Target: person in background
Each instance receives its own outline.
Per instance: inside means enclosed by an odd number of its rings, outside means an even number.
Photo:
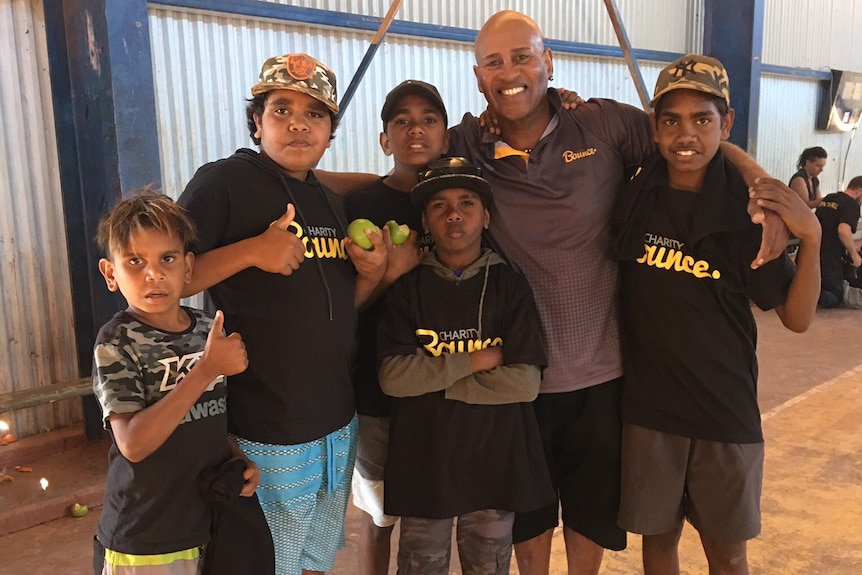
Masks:
[[[802,199],[811,209],[815,209],[822,199],[819,177],[825,167],[828,157],[825,148],[814,146],[803,150],[797,161],[797,171],[791,178],[788,184]]]
[[[849,263],[852,268],[857,269],[862,265],[862,258],[853,237],[860,217],[860,203],[862,203],[862,175],[852,178],[845,190],[827,195],[820,203],[815,212],[816,216],[821,224],[823,236],[820,253],[821,265],[821,288],[818,306],[825,308],[833,308],[840,307],[845,297],[845,264]]]

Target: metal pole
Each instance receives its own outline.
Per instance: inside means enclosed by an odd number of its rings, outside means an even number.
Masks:
[[[391,23],[403,0],[394,0],[391,5],[378,30],[372,40],[361,62],[339,104],[339,112],[337,116],[338,119],[342,118],[344,113],[361,81]]]
[[[636,60],[631,50],[631,45],[624,26],[618,9],[615,0],[604,0],[605,5],[622,51],[636,88],[643,108],[646,112],[650,112],[650,97],[638,65]]]

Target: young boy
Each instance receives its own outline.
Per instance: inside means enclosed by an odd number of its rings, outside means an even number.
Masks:
[[[439,158],[448,146],[447,115],[443,100],[434,86],[418,80],[406,80],[389,92],[381,112],[383,131],[380,135],[380,145],[386,155],[394,157],[394,167],[391,173],[347,197],[348,219],[367,218],[383,229],[389,219],[410,227],[411,233],[407,241],[397,246],[391,244],[387,229],[383,230],[388,252],[387,270],[378,292],[390,285],[400,276],[418,265],[420,253],[430,249],[431,239],[427,234],[417,237],[422,229],[420,214],[411,202],[410,191],[417,184],[419,172],[432,160]],[[356,462],[352,485],[353,504],[361,510],[359,541],[359,575],[386,575],[389,571],[391,533],[397,518],[383,513],[383,477],[388,441],[390,399],[380,390],[377,374],[377,331],[383,298],[379,298],[360,313],[358,331],[358,350],[354,376],[354,385],[359,423]]]
[[[435,248],[424,256],[419,266],[399,279],[388,292],[379,330],[380,384],[384,392],[393,396],[388,457],[385,470],[385,512],[401,517],[398,563],[399,573],[448,574],[453,518],[458,520],[457,543],[464,573],[509,574],[514,512],[535,510],[554,499],[531,401],[537,396],[542,367],[546,362],[534,300],[525,279],[505,264],[494,251],[481,249],[482,232],[488,227],[491,188],[478,169],[459,157],[432,161],[411,193],[415,206],[421,210],[423,229],[432,236]]]
[[[226,390],[225,377],[245,371],[248,359],[240,334],[222,335],[223,313],[214,316],[179,305],[182,290],[191,278],[194,257],[189,250],[195,229],[181,208],[168,197],[144,191],[122,201],[100,222],[97,240],[107,256],[98,263],[110,291],[120,291],[129,305],[101,328],[94,347],[94,391],[103,409],[105,426],[111,436],[107,488],[97,533],[94,573],[108,575],[128,573],[162,575],[196,573],[200,562],[200,549],[210,538],[211,510],[197,481],[201,472],[218,466],[239,450],[227,441]],[[252,496],[259,478],[259,470],[251,462],[244,473],[247,482],[241,495]]]
[[[224,314],[227,328],[241,330],[249,352],[249,370],[233,379],[228,402],[229,431],[238,444],[262,470],[259,497],[274,539],[278,575],[297,575],[302,571],[328,571],[344,541],[344,519],[352,474],[357,424],[350,371],[358,306],[363,304],[385,272],[386,248],[379,233],[369,235],[375,249],[365,251],[346,238],[347,221],[343,201],[319,182],[312,170],[328,147],[336,127],[337,101],[335,76],[329,68],[306,54],[291,54],[267,59],[247,107],[248,130],[260,153],[243,148],[230,157],[201,167],[180,197],[198,228],[197,261],[187,295],[205,289]]]
[[[727,73],[719,60],[689,54],[664,68],[657,81],[651,118],[659,151],[623,190],[614,217],[621,227],[618,239],[625,367],[622,415],[624,424],[620,527],[643,535],[643,569],[648,575],[679,573],[677,546],[685,518],[698,530],[711,573],[747,574],[746,541],[759,533],[763,454],[763,443],[757,397],[756,327],[749,299],[763,309],[775,309],[785,326],[798,333],[806,330],[813,318],[818,295],[820,226],[800,197],[777,179],[758,182],[750,193],[737,170],[722,156],[718,145],[729,136],[733,121]],[[750,266],[760,242],[760,227],[751,224],[745,208],[750,197],[777,213],[801,242],[795,268],[786,255],[753,271]]]

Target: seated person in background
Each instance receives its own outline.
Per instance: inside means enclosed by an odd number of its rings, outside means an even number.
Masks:
[[[822,198],[818,176],[823,170],[827,161],[827,153],[824,148],[817,146],[804,149],[797,162],[798,171],[792,176],[788,184],[806,203],[812,210],[818,206]]]
[[[845,287],[844,266],[845,259],[849,259],[852,268],[858,268],[862,262],[858,249],[853,240],[860,214],[860,203],[862,203],[862,175],[853,178],[844,191],[831,194],[825,197],[817,208],[815,213],[820,222],[822,230],[821,255],[821,290],[818,305],[824,308],[833,308],[840,307],[844,298]]]

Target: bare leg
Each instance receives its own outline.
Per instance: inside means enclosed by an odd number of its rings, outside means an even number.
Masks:
[[[701,535],[701,539],[709,566],[709,575],[749,575],[749,570],[747,560],[747,545],[746,541],[738,542],[719,541]]]
[[[390,543],[393,526],[380,527],[375,524],[369,514],[362,512],[360,519],[358,549],[359,575],[388,575],[390,560]]]
[[[303,569],[302,572],[303,575],[324,575],[324,572],[316,571],[311,571]]]
[[[583,535],[567,527],[564,527],[564,535],[569,575],[598,575],[602,561],[604,549],[596,543]]]
[[[642,554],[644,575],[679,575],[679,563],[678,546],[683,526],[681,522],[677,529],[669,532],[657,535],[643,535]]]
[[[518,567],[519,575],[548,575],[550,568],[550,558],[553,529],[550,529],[538,536],[523,542],[514,545],[516,560]]]

